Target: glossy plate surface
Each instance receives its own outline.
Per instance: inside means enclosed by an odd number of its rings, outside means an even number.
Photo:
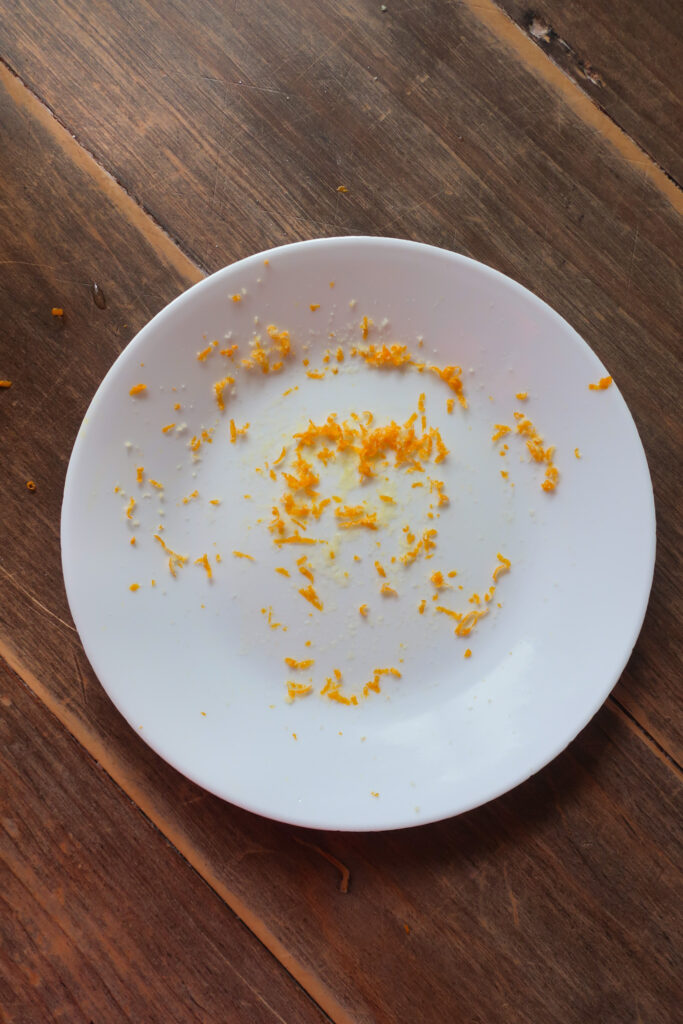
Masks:
[[[134,729],[170,764],[214,794],[268,817],[323,829],[384,829],[415,825],[463,812],[510,789],[558,755],[600,707],[625,666],[643,621],[653,573],[655,530],[652,490],[642,444],[618,388],[588,389],[609,372],[570,326],[532,293],[485,266],[443,250],[392,239],[344,238],[298,243],[245,259],[188,290],[151,321],[119,356],[94,397],[75,444],[67,476],[62,517],[63,566],[70,607],[90,661],[107,692]],[[318,460],[319,446],[300,450],[320,478],[314,493],[292,491],[282,473],[295,475],[293,435],[333,414],[366,430],[407,421],[414,411],[417,435],[438,429],[450,454],[436,463],[437,441],[420,465],[373,462],[375,476],[360,484],[354,451]],[[541,489],[549,463],[534,461],[517,425],[529,420],[560,473],[554,492]],[[402,368],[374,367],[352,348],[404,344],[414,360]],[[303,505],[330,498],[318,517],[300,512],[297,528],[281,505],[287,492]],[[268,529],[276,506],[287,530],[318,541],[311,545],[273,543],[281,535]],[[431,367],[460,366],[468,408]],[[342,528],[344,506],[362,506],[374,526]],[[281,358],[266,329],[288,330],[292,353]],[[283,367],[264,374],[254,357],[253,336],[259,334],[269,362]],[[337,670],[348,705],[319,694]],[[488,611],[464,637],[453,632],[470,611]],[[306,696],[287,699],[287,680],[313,687]],[[226,379],[224,406],[220,411],[214,385]],[[299,593],[310,584],[323,611]],[[406,560],[428,530],[432,541]],[[231,441],[230,422],[249,429]],[[306,670],[288,665],[284,659],[314,662]],[[376,668],[394,668],[400,675],[374,676]],[[442,572],[446,586],[436,590],[433,573]],[[493,442],[498,424],[512,429]],[[362,688],[377,678],[380,693]],[[509,558],[511,570],[492,575]]]

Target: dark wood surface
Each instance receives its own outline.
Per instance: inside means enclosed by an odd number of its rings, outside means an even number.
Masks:
[[[0,46],[0,376],[14,383],[0,394],[2,517],[0,592],[1,715],[3,772],[0,1020],[268,1020],[528,1022],[670,1022],[680,999],[680,473],[680,194],[676,186],[675,20],[637,34],[641,5],[598,3],[592,33],[578,3],[538,9],[584,64],[565,68],[550,45],[531,37],[522,6],[490,3],[336,3],[114,3],[8,3]],[[151,315],[205,273],[264,246],[334,232],[400,235],[454,248],[507,272],[548,301],[574,325],[610,368],[631,407],[647,451],[658,505],[658,560],[652,599],[641,638],[612,698],[566,752],[531,781],[486,807],[439,825],[384,835],[322,835],[265,821],[208,796],[160,761],[119,717],[92,674],[71,622],[60,577],[59,512],[66,464],[82,414],[110,363]],[[326,852],[350,871],[349,893],[340,892],[341,873]],[[608,85],[596,86],[583,72],[595,67]],[[94,281],[107,297],[104,310],[93,302]]]

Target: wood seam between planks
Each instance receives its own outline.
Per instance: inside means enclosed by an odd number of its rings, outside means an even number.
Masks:
[[[523,64],[555,91],[584,123],[599,133],[631,167],[642,170],[643,174],[669,202],[678,213],[683,213],[683,193],[674,180],[607,114],[594,101],[569,74],[559,67],[493,0],[457,0],[458,5],[466,7],[472,14],[500,43],[513,51]]]
[[[679,779],[683,779],[683,767],[673,755],[660,743],[656,740],[645,726],[612,694],[608,698],[609,702],[625,720],[629,728],[639,735],[641,739],[657,758],[669,767]]]
[[[0,56],[0,83],[17,107],[27,112],[55,141],[71,162],[91,178],[99,190],[134,229],[166,263],[175,269],[190,285],[202,280],[206,274],[182,249],[157,220],[126,190],[124,185],[102,166],[94,155],[76,139],[44,101],[39,98]]]
[[[254,936],[274,957],[293,980],[334,1024],[357,1024],[338,1002],[329,988],[310,970],[297,960],[284,944],[235,892],[230,890],[216,875],[210,862],[196,847],[192,841],[135,781],[118,758],[111,753],[98,735],[90,729],[53,696],[4,639],[0,637],[0,656],[31,692],[61,724],[129,799],[133,801],[141,813],[169,842],[179,854],[230,909]]]

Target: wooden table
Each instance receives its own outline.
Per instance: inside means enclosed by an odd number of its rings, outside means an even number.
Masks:
[[[7,0],[2,15],[0,81],[0,376],[13,382],[0,392],[2,455],[2,547],[0,556],[2,941],[0,948],[0,1019],[13,1023],[231,1021],[669,1023],[680,1000],[680,646],[680,345],[681,6],[667,0],[543,0],[532,15],[521,0],[271,0]],[[208,273],[261,248],[314,236],[357,233],[408,237],[462,252],[510,274],[551,304],[577,329],[609,367],[632,410],[647,452],[658,506],[658,558],[652,597],[640,641],[613,695],[568,750],[530,781],[486,807],[440,824],[386,834],[317,834],[260,819],[206,794],[159,760],[113,709],[88,664],[68,612],[60,568],[59,513],[66,466],[79,423],[100,379],[137,330],[170,299]]]

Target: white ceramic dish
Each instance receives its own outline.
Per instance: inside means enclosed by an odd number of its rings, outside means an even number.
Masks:
[[[449,252],[406,241],[354,237],[298,243],[245,259],[188,290],[151,321],[118,358],[93,399],[76,441],[67,475],[62,517],[63,568],[71,610],[91,663],[115,705],[152,748],[183,774],[230,802],[276,819],[317,828],[366,830],[404,827],[441,819],[484,803],[521,782],[557,755],[593,716],[621,674],[640,630],[651,586],[655,544],[654,498],[638,431],[616,386],[598,392],[587,387],[608,372],[567,322],[524,288],[483,265]],[[267,525],[284,486],[265,470],[308,420],[372,410],[376,424],[407,419],[424,391],[428,422],[440,429],[451,455],[437,467],[451,501],[428,522],[428,490],[409,486],[425,477],[388,469],[363,489],[347,471],[336,480],[345,500],[380,507],[381,530],[333,531],[334,503],[308,531],[336,547],[275,547]],[[460,365],[469,408],[445,411],[449,390],[437,374],[372,368],[350,355],[363,315],[373,320],[366,343],[401,343],[426,363]],[[290,332],[294,353],[279,374],[249,373],[215,347],[203,362],[195,356],[214,339],[248,356],[251,336],[271,323]],[[499,551],[512,561],[484,617],[469,637],[454,636],[454,620],[435,611],[432,571],[458,570],[436,602],[466,613],[471,592],[487,590]],[[515,428],[514,411],[524,413],[555,449],[560,478],[554,493],[541,490],[544,466],[533,461]],[[343,674],[345,693],[358,692],[377,666],[396,666],[402,678],[383,677],[380,692],[347,707],[318,693],[335,667]],[[434,558],[401,565],[406,526],[438,528]],[[307,553],[324,610],[314,609],[297,591],[307,585],[295,562]],[[173,579],[155,534],[162,523],[167,546],[190,557]],[[228,372],[237,380],[221,414],[212,384]],[[287,679],[312,680],[312,694],[286,702]],[[398,597],[382,597],[374,559],[380,560]],[[203,429],[214,432],[195,458],[187,443]],[[316,660],[310,671],[291,671],[283,661],[285,657]],[[342,343],[345,362],[323,363],[324,350]],[[495,444],[491,439],[495,423],[510,424],[513,432]],[[229,418],[251,429],[231,445]],[[206,552],[212,562],[213,580],[194,561]],[[265,606],[288,630],[269,628]],[[381,489],[397,497],[394,507],[377,500]],[[141,397],[128,394],[138,382],[148,384]],[[131,496],[137,501],[130,520],[124,513]],[[253,555],[254,562],[233,556],[233,549]],[[144,465],[143,484],[136,483],[136,466]],[[325,380],[306,376],[319,367]]]

